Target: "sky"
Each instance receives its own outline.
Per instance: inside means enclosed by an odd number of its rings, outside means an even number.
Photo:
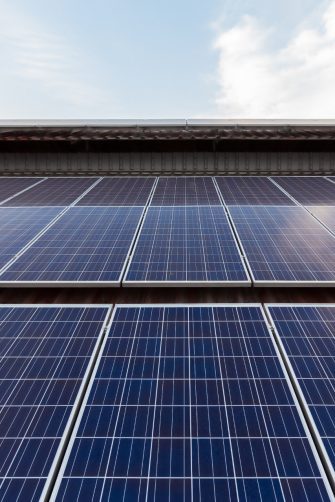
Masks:
[[[335,119],[335,0],[97,0],[90,2],[83,0],[58,0],[52,3],[41,0],[0,0],[0,119],[176,119],[180,118],[225,119]]]

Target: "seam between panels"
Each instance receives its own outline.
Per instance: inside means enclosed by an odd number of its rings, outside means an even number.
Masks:
[[[300,417],[308,439],[313,451],[314,457],[319,468],[320,474],[323,479],[327,492],[331,500],[335,501],[335,477],[333,468],[309,409],[309,407],[305,399],[283,344],[276,328],[270,312],[269,312],[267,304],[262,304],[261,308],[270,336],[290,390],[292,396]]]
[[[0,269],[0,284],[1,282],[1,277],[3,273],[9,269],[12,264],[13,264],[41,237],[70,209],[70,206],[66,206],[60,213],[53,218],[49,224],[48,224],[39,232],[12,258]],[[62,207],[60,206],[47,206],[50,207]],[[15,281],[12,282],[15,284]]]
[[[102,499],[102,495],[106,484],[107,475],[109,467],[111,461],[111,457],[114,443],[116,435],[115,433],[119,424],[120,411],[122,406],[128,374],[130,366],[130,361],[132,356],[137,333],[137,327],[139,322],[140,314],[140,308],[136,321],[136,326],[134,334],[131,338],[131,343],[129,359],[126,366],[127,366],[126,372],[121,385],[122,389],[117,411],[117,415],[113,434],[111,437],[111,443],[110,445],[105,468],[102,477],[103,479],[101,492],[100,496],[100,500]],[[94,379],[91,380],[91,386],[93,385]],[[117,309],[116,305],[114,313],[113,318]],[[102,350],[100,358],[101,359],[103,352]],[[82,415],[84,412],[84,407],[82,410]],[[75,441],[75,435],[72,440]],[[100,407],[104,406],[101,403]],[[79,426],[79,421],[78,423],[77,429]],[[99,364],[97,363],[97,369]],[[69,455],[71,450],[69,449]],[[107,336],[106,339],[107,342]],[[105,451],[105,445],[104,448]]]
[[[298,201],[292,196],[283,188],[275,181],[270,177],[267,178],[295,203],[297,207],[301,207],[303,209],[315,220],[333,237],[335,237],[335,233],[325,224],[315,215],[308,209],[308,207],[302,204]],[[330,180],[328,180],[332,183],[335,183]],[[317,204],[313,205],[317,207]]]
[[[268,428],[268,424],[266,418],[264,414],[264,406],[260,405],[260,412],[264,421],[264,424],[267,435],[267,437],[269,440],[270,451],[271,451],[276,472],[278,480],[280,478],[279,471],[277,463],[277,459],[275,457],[272,444],[270,440],[270,436]],[[240,325],[242,336],[242,342],[246,350],[246,356],[248,359],[249,364],[250,362],[250,354],[246,342],[244,334],[244,329],[238,312],[237,310],[237,315],[238,321]],[[251,373],[254,383],[256,380],[254,373],[253,366],[254,365],[250,364]],[[260,393],[256,385],[256,394],[260,404],[261,404]],[[285,501],[285,497],[282,484],[280,481],[280,488],[283,498]],[[259,309],[262,311],[262,308]]]
[[[190,446],[190,474],[191,486],[190,484],[191,501],[193,502],[194,498],[194,490],[193,483],[194,485],[193,476],[193,444],[192,421],[192,396],[191,373],[191,354],[190,331],[190,307],[187,307],[187,330],[188,352],[188,381],[189,403],[189,424]]]
[[[66,213],[68,212],[70,208],[74,206],[81,198],[102,180],[102,178],[100,178],[94,183],[76,199],[71,204],[64,206],[47,206],[48,208],[57,207],[63,207],[59,214],[58,214],[45,226],[24,246],[0,269],[0,285],[1,283],[1,278],[2,274],[6,271],[41,237]],[[43,181],[47,180],[49,178],[45,178],[33,186],[37,185]],[[8,284],[14,285],[16,281],[13,281]],[[37,208],[40,207],[47,207],[45,206],[33,206]],[[29,207],[28,205],[24,207]],[[29,189],[23,190],[25,191]]]
[[[5,199],[0,202],[0,206],[4,206],[2,205],[9,201],[34,187],[40,184],[48,179],[47,177],[43,177],[40,180],[25,188],[11,196]],[[5,207],[7,207],[6,205]]]
[[[91,184],[93,185],[91,185],[75,199],[72,203],[68,205],[68,207],[72,207],[76,206],[77,208],[76,204],[83,198],[95,187],[103,180],[103,177],[99,177],[96,181]],[[82,206],[77,206],[80,207]]]
[[[40,502],[55,501],[60,485],[72,448],[86,405],[104,349],[108,336],[108,332],[114,317],[116,311],[116,307],[112,305],[108,309],[106,316],[88,365],[80,387],[76,401],[73,405],[71,414],[68,420],[66,428],[64,432],[57,452],[47,480],[45,484],[44,489],[40,498]]]
[[[121,287],[127,287],[127,282],[126,278],[131,264],[134,253],[137,247],[142,230],[145,222],[146,216],[151,205],[151,202],[159,180],[159,177],[156,177],[152,187],[151,191],[145,204],[140,218],[132,240],[131,244],[130,244],[128,253],[124,263],[124,265],[120,274],[119,281]]]
[[[234,222],[229,210],[228,206],[227,206],[217,183],[215,177],[212,177],[214,185],[216,188],[221,204],[224,209],[230,230],[231,230],[234,241],[237,247],[249,282],[249,286],[254,286],[255,278],[254,278],[251,266],[249,262],[241,240]]]

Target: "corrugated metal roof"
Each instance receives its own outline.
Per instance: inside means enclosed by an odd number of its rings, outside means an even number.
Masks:
[[[176,120],[164,121],[70,121],[0,121],[0,142],[11,142],[61,141],[72,142],[84,141],[163,140],[183,141],[206,140],[215,141],[230,140],[253,140],[257,141],[272,140],[335,140],[335,121],[243,121]]]

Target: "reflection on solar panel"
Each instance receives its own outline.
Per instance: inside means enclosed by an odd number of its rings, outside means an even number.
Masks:
[[[241,257],[232,233],[223,207],[217,206],[197,207],[150,207],[148,211],[124,281],[125,285],[132,283],[136,285],[159,282],[166,285],[184,282],[188,284],[205,282],[206,284],[230,282],[237,284],[247,284],[249,280]]]
[[[269,311],[284,348],[305,401],[308,406],[313,419],[314,425],[317,429],[329,458],[330,463],[333,467],[333,477],[335,466],[335,333],[335,309],[334,305],[320,306],[269,306]]]
[[[227,176],[223,177],[216,177],[216,180],[226,205],[295,205],[295,203],[287,196],[274,184],[266,177],[259,176],[245,177],[234,177]]]
[[[125,177],[112,177],[110,178],[104,178],[84,197],[79,201],[77,205],[84,206],[135,206],[146,205],[155,180],[153,177],[133,177],[129,178]]]
[[[134,207],[107,208],[99,207],[72,207],[20,257],[0,276],[0,282],[21,281],[33,284],[41,281],[54,282],[59,285],[67,281],[72,282],[100,282],[107,281],[110,285],[114,283],[119,284],[121,273],[144,208]]]
[[[0,203],[10,197],[42,180],[42,178],[30,178],[16,177],[11,178],[1,177],[0,180]]]
[[[220,205],[221,203],[214,184],[212,178],[208,177],[160,177],[157,185],[155,189],[151,204],[153,206],[170,206],[193,205]]]
[[[60,213],[61,208],[6,208],[0,207],[0,269],[6,264],[46,226]]]
[[[300,203],[304,205],[335,205],[335,184],[324,178],[320,177],[295,177],[289,176],[291,177],[273,177],[272,179],[275,181]]]
[[[49,178],[38,185],[12,199],[3,205],[7,206],[65,206],[71,204],[97,180],[97,178],[69,178]]]
[[[301,500],[316,501],[329,499],[314,449],[292,395],[260,308],[251,306],[179,307],[124,307],[117,309],[79,426],[74,432],[75,437],[68,461],[61,471],[57,501],[78,500],[155,500],[159,501],[192,500]]]
[[[61,446],[62,437],[65,431],[78,395],[81,390],[82,381],[97,343],[108,309],[100,307],[41,307],[1,306],[0,311],[0,353],[1,357],[0,376],[0,403],[1,407],[0,422],[0,500],[5,501],[38,501],[44,487],[57,451]]]
[[[311,206],[307,209],[314,215],[323,223],[333,232],[335,233],[335,207],[329,206]]]
[[[230,207],[230,212],[245,252],[256,284],[259,283],[272,285],[275,280],[277,285],[287,283],[293,286],[312,284],[316,286],[330,284],[335,281],[335,238],[324,229],[307,211],[300,207],[283,207],[246,206],[242,207]]]

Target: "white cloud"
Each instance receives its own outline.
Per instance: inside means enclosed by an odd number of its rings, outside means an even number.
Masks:
[[[35,18],[14,8],[6,1],[0,1],[0,62],[2,69],[2,78],[0,82],[0,90],[2,86],[2,100],[6,91],[6,102],[1,105],[1,113],[9,114],[10,110],[15,110],[15,92],[10,89],[12,83],[13,87],[26,83],[28,90],[30,85],[40,94],[41,101],[45,100],[45,108],[48,108],[48,99],[50,99],[50,109],[57,101],[60,106],[60,114],[64,114],[67,104],[73,110],[90,110],[94,107],[101,108],[108,99],[103,90],[99,89],[92,83],[86,61],[86,68],[81,61],[85,58],[81,57],[80,51],[73,50],[71,46],[57,34],[51,33]],[[33,110],[30,109],[29,115],[34,116]],[[26,111],[22,109],[22,116]],[[29,109],[32,105],[27,103]],[[29,95],[26,99],[29,103]]]
[[[320,27],[300,28],[285,47],[275,50],[269,48],[272,31],[262,26],[255,18],[247,16],[231,29],[218,33],[214,46],[219,55],[218,74],[219,91],[216,100],[218,114],[223,118],[335,118],[335,0],[328,4],[323,14]]]

